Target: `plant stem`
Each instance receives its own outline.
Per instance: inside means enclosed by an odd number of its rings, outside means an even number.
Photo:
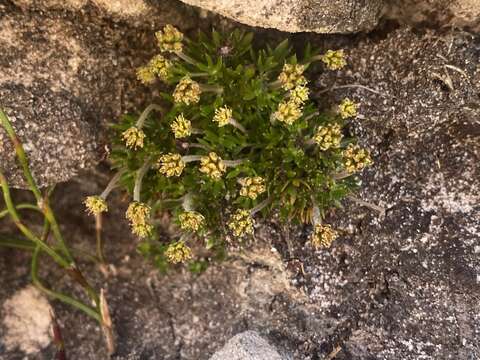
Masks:
[[[350,173],[346,171],[342,171],[342,172],[337,173],[332,176],[333,179],[336,180],[340,180],[354,175],[354,173]]]
[[[189,73],[189,75],[191,78],[196,77],[208,77],[209,75],[208,73],[204,72],[200,72],[198,73]]]
[[[268,84],[268,88],[269,87],[272,89],[277,90],[275,89],[280,89],[282,84],[280,80],[276,80]]]
[[[151,159],[152,158],[148,158],[146,161],[138,171],[136,176],[133,195],[133,200],[136,201],[140,201],[140,197],[141,189],[143,178],[146,173],[149,169],[152,164]]]
[[[240,160],[222,160],[225,166],[230,167],[235,167],[245,162],[247,160],[243,159],[238,159]]]
[[[99,322],[101,324],[101,320],[100,316],[96,310],[73,298],[67,295],[49,289],[43,285],[38,277],[38,258],[41,250],[38,244],[35,249],[32,257],[31,270],[32,281],[35,286],[40,290],[49,296],[53,298],[57,299],[74,307],[82,311]]]
[[[363,200],[351,195],[350,195],[346,197],[348,198],[348,199],[362,206],[364,206],[379,213],[380,217],[385,217],[386,213],[386,209],[385,208],[378,205],[373,204]]]
[[[193,162],[196,161],[200,161],[202,157],[203,156],[197,155],[186,155],[182,157],[182,161],[185,163]]]
[[[180,58],[186,62],[192,65],[197,66],[198,64],[199,63],[187,55],[180,51],[178,51],[174,53]]]
[[[99,213],[95,215],[95,219],[96,241],[96,255],[98,259],[101,264],[105,264],[106,263],[103,250],[102,231],[102,215],[103,214]]]
[[[233,126],[242,132],[242,133],[247,134],[247,132],[245,128],[239,123],[234,119],[232,117],[229,121],[229,124]]]
[[[124,172],[120,171],[116,173],[109,182],[104,190],[100,195],[101,198],[105,200],[113,189],[117,186],[118,181],[123,173]]]
[[[18,210],[22,210],[25,209],[38,211],[38,212],[42,213],[41,209],[37,206],[32,204],[19,204],[14,207]],[[9,214],[9,213],[8,209],[4,209],[6,210],[0,211],[0,218],[2,218]]]
[[[189,143],[187,144],[189,148],[198,148],[208,151],[209,151],[213,150],[205,145],[194,143]]]
[[[141,129],[143,127],[144,123],[148,116],[153,110],[157,110],[158,112],[162,112],[162,107],[156,104],[150,104],[143,112],[140,116],[136,123],[136,127],[139,129]]]
[[[17,158],[21,166],[26,180],[30,188],[36,199],[38,206],[43,212],[46,218],[49,222],[51,224],[52,230],[56,239],[59,243],[67,259],[70,263],[74,263],[74,260],[67,247],[64,240],[52,211],[48,203],[48,199],[43,198],[29,167],[28,161],[23,147],[5,113],[0,108],[0,122],[7,132],[14,146]]]
[[[10,215],[13,221],[20,231],[30,240],[40,247],[44,251],[50,255],[61,267],[67,268],[70,266],[70,262],[66,260],[54,250],[31,232],[21,221],[12,201],[9,188],[6,179],[4,175],[0,171],[0,182],[2,189],[4,200]]]
[[[32,242],[28,240],[20,239],[9,237],[0,237],[0,246],[5,247],[15,248],[29,251],[33,251],[36,247],[35,243]]]
[[[220,86],[207,84],[199,84],[202,92],[212,92],[218,94],[222,94],[224,89]]]
[[[262,210],[271,203],[272,199],[273,198],[269,197],[250,210],[250,215],[252,216],[258,212]]]

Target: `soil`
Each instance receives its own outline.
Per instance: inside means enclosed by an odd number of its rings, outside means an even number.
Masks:
[[[314,92],[321,108],[330,106],[347,96],[361,104],[360,116],[351,123],[348,130],[359,137],[361,144],[371,149],[375,164],[361,175],[362,187],[355,197],[386,208],[385,216],[347,199],[342,208],[330,212],[326,220],[343,233],[330,249],[315,251],[306,243],[310,228],[287,227],[273,219],[258,228],[255,242],[241,251],[233,252],[227,260],[196,276],[180,266],[163,276],[135,252],[136,240],[131,236],[123,215],[127,205],[121,194],[115,194],[111,209],[103,221],[107,258],[117,271],[106,279],[91,262],[81,264],[96,286],[106,289],[117,334],[117,359],[207,359],[231,337],[244,330],[257,330],[281,351],[294,359],[324,359],[339,346],[338,359],[480,359],[480,200],[479,195],[480,37],[459,31],[413,30],[389,23],[371,34],[353,36],[289,35],[299,49],[308,40],[321,49],[345,48],[349,58],[348,68],[336,73],[313,69],[309,77],[314,79]],[[85,196],[99,191],[107,182],[103,164],[98,169],[59,186],[53,201],[70,242],[79,248],[92,249],[94,245],[94,223],[83,211],[82,202]],[[59,303],[52,302],[61,323],[69,359],[106,359],[105,348],[99,327],[86,316]],[[29,284],[29,254],[0,248],[0,303]],[[51,285],[80,295],[45,258],[41,276]],[[21,351],[6,352],[2,346],[2,332],[0,328],[0,359],[25,359]],[[28,359],[53,359],[54,348],[50,346]],[[260,30],[261,39],[278,39],[282,33]],[[369,89],[359,87],[335,88],[344,85],[363,85]],[[0,228],[7,231],[12,227],[3,221]]]

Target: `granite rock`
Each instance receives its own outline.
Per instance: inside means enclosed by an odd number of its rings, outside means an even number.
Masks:
[[[186,3],[212,11],[242,23],[252,26],[277,29],[282,31],[293,32],[340,33],[352,33],[371,30],[377,25],[383,6],[383,0],[279,0],[181,0]]]

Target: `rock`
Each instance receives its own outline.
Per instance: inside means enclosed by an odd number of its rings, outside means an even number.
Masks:
[[[436,26],[451,27],[464,27],[469,28],[474,31],[480,31],[480,1],[476,0],[388,0],[385,12],[385,16],[411,25],[428,24]]]
[[[148,89],[136,80],[135,69],[146,62],[155,52],[154,30],[160,28],[167,22],[181,23],[183,29],[193,26],[183,4],[167,0],[164,8],[155,10],[142,1],[69,0],[65,2],[56,0],[15,0],[0,4],[0,46],[2,53],[0,60],[0,104],[11,117],[20,138],[25,145],[33,172],[40,186],[66,181],[83,169],[91,167],[102,155],[106,124],[114,122],[125,111],[137,111],[152,94],[152,89]],[[16,166],[12,148],[2,128],[0,134],[0,166],[7,174],[10,184],[14,187],[26,187]],[[146,21],[146,11],[150,15]]]
[[[371,30],[377,25],[383,5],[383,0],[286,0],[282,1],[274,0],[182,0],[183,2],[206,9],[251,26],[277,29],[282,31],[293,32],[340,33],[352,33]]]
[[[255,331],[245,331],[245,332],[238,334],[229,340],[225,346],[211,357],[210,360],[285,360],[285,358],[280,355],[274,347],[273,347]]]
[[[480,238],[480,169],[478,165],[480,136],[480,94],[479,38],[462,31],[437,32],[426,30],[422,33],[402,28],[386,33],[383,39],[366,38],[345,51],[349,59],[346,69],[336,73],[324,72],[318,79],[319,100],[338,102],[346,96],[360,104],[359,115],[349,128],[373,154],[374,165],[362,174],[362,186],[356,196],[372,204],[379,204],[386,209],[386,217],[350,201],[344,211],[336,212],[329,219],[338,229],[350,229],[329,251],[317,252],[316,256],[305,255],[304,267],[314,285],[309,297],[324,309],[326,315],[333,313],[341,319],[336,329],[348,329],[349,335],[343,339],[342,353],[349,359],[448,359],[477,359],[480,355],[478,324],[479,303],[480,283],[480,265],[476,251]],[[336,347],[334,339],[328,345]]]
[[[10,298],[5,301],[2,308],[3,315],[2,324],[4,333],[2,341],[7,351],[12,351],[18,349],[27,354],[33,354],[37,353],[48,345],[51,340],[50,332],[51,326],[51,308],[46,298],[33,286],[29,286],[18,291]]]

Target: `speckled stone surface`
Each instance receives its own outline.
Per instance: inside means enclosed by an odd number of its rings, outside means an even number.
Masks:
[[[383,4],[383,0],[250,0],[181,0],[186,3],[219,13],[234,20],[252,26],[278,29],[282,31],[293,32],[340,33],[351,33],[372,30],[378,22]]]
[[[281,356],[273,346],[272,346],[255,331],[246,331],[236,335],[226,343],[224,347],[215,353],[209,360],[286,360],[286,358]]]
[[[0,60],[0,104],[11,118],[20,138],[24,143],[35,176],[39,184],[43,186],[68,180],[82,170],[93,166],[105,153],[105,128],[126,111],[139,111],[146,102],[151,101],[153,91],[141,85],[136,79],[135,70],[155,53],[154,31],[169,22],[174,24],[181,23],[184,30],[194,26],[191,20],[193,11],[183,4],[173,0],[166,0],[161,8],[152,8],[142,0],[134,1],[72,0],[64,2],[53,0],[32,1],[28,0],[0,1],[0,46],[2,53]],[[4,132],[0,129],[0,166],[6,174],[12,187],[25,187],[21,175],[15,165],[12,150]]]

